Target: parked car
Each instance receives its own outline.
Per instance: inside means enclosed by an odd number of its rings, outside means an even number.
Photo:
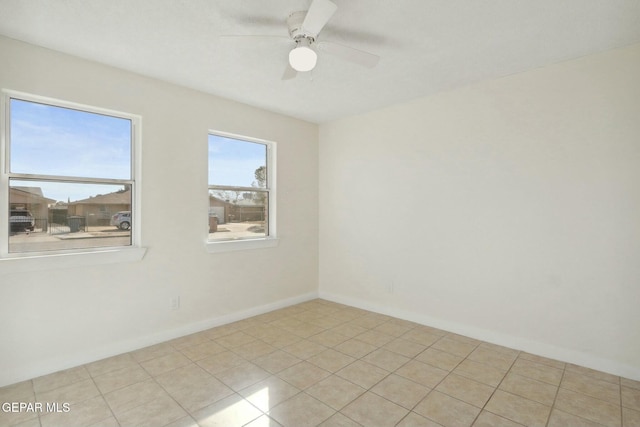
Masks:
[[[11,232],[17,232],[32,231],[34,230],[35,222],[33,217],[29,211],[22,209],[12,209],[10,212],[10,216],[9,220]]]
[[[110,225],[115,226],[123,230],[129,230],[131,226],[131,211],[120,211],[113,215],[110,221]]]

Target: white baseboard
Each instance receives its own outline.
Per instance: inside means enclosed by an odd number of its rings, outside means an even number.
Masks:
[[[0,373],[0,387],[12,384],[96,361],[106,358],[136,350],[215,327],[220,326],[279,309],[318,298],[318,292],[308,293],[225,315],[211,318],[137,338],[113,343],[75,355],[70,355],[53,359],[45,360],[35,365],[24,367],[17,367],[8,372]]]
[[[319,298],[406,320],[495,344],[541,356],[590,368],[634,380],[640,381],[640,368],[589,354],[536,341],[480,328],[470,325],[458,323],[436,318],[420,313],[385,306],[346,296],[319,291]]]

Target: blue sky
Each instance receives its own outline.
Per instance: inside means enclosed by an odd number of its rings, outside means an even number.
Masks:
[[[15,99],[11,99],[11,139],[10,154],[11,172],[66,177],[79,177],[121,179],[130,179],[131,171],[131,120]],[[12,181],[12,185],[23,186],[39,186],[43,191],[45,197],[61,201],[84,199],[94,195],[117,191],[121,186],[99,186],[84,184],[65,184],[45,182]]]
[[[131,169],[131,140],[132,122],[127,119],[20,100],[11,99],[11,138],[10,165],[12,173],[47,175],[61,178],[70,177],[121,179],[130,179]],[[208,135],[209,184],[250,187],[256,182],[254,170],[266,164],[266,145],[214,135]],[[14,179],[10,182],[12,186],[40,187],[45,197],[59,201],[74,201],[121,190],[122,186],[18,180]]]
[[[209,149],[208,153],[209,165],[209,177],[208,181],[210,185],[218,185],[241,186],[251,187],[255,180],[255,170],[262,166],[266,166],[266,145],[214,135],[209,135]]]

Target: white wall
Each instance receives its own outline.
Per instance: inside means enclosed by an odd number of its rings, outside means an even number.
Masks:
[[[0,270],[0,385],[14,382],[136,348],[225,321],[309,297],[317,293],[318,267],[318,206],[317,125],[297,120],[4,38],[0,38],[0,87],[135,114],[142,116],[142,243],[148,250],[144,260],[137,262],[22,273],[8,273]],[[212,129],[277,141],[278,218],[279,247],[209,255],[205,250],[207,199],[207,129]],[[170,297],[180,295],[181,310],[170,311]]]
[[[478,84],[320,126],[320,296],[382,311],[498,343],[634,378],[640,378],[640,44]]]

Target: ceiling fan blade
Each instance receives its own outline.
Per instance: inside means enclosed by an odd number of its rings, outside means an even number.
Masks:
[[[256,25],[268,27],[282,28],[283,24],[286,21],[280,17],[276,17],[263,15],[259,16],[255,15],[249,15],[243,14],[230,17],[233,19],[239,24],[244,25],[249,25],[256,26]]]
[[[368,68],[372,68],[376,66],[379,61],[380,57],[374,54],[332,42],[317,42],[318,49],[340,58],[354,63]]]
[[[286,36],[274,35],[219,35],[218,37],[221,39],[235,39],[241,41],[246,41],[267,40],[279,40],[284,42],[291,43],[291,38]]]
[[[329,0],[313,0],[313,1],[308,11],[302,24],[302,27],[305,32],[315,36],[317,36],[335,12],[337,8],[336,4]]]
[[[294,79],[297,75],[297,71],[291,67],[291,65],[287,63],[287,66],[283,74],[281,79],[284,80],[289,80]]]

